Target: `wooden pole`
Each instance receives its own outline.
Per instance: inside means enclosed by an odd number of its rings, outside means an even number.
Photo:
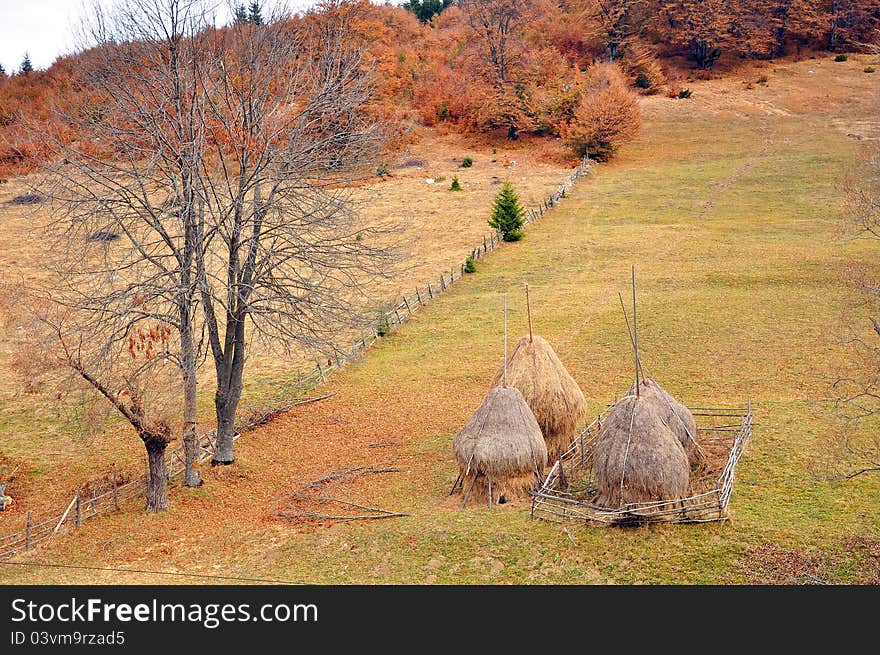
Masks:
[[[113,495],[114,507],[117,511],[119,508],[118,490],[117,477],[117,473],[114,465],[112,478],[113,488]]]
[[[504,297],[504,308],[503,312],[504,328],[504,351],[503,374],[503,387],[507,387],[507,362],[508,358],[507,351],[507,295],[505,292]]]
[[[637,315],[635,271],[634,265],[632,265],[632,284],[633,306],[633,331],[635,358],[635,382],[637,399],[639,396],[639,369],[640,363],[638,346]]]
[[[404,303],[406,307],[409,314],[412,314],[412,311],[407,299],[405,295],[403,297]]]
[[[492,483],[491,476],[489,476],[488,479],[488,506],[491,510],[492,506]]]
[[[465,508],[474,485],[478,474],[477,474],[475,470],[473,479],[466,492],[461,507],[463,509]]]
[[[419,304],[423,304],[418,287],[416,290],[416,296]]]
[[[449,496],[452,496],[455,492],[456,489],[462,481],[462,476],[460,472],[459,474],[453,485],[450,491]]]
[[[28,511],[27,514],[26,525],[25,548],[27,550],[31,548],[31,528],[32,524],[31,515],[31,511]]]
[[[622,294],[618,293],[619,298],[626,324],[628,332],[630,342],[635,352],[635,343],[632,330],[628,318],[628,316],[623,299],[622,298]],[[638,366],[643,380],[646,379],[644,371],[639,358]]]
[[[528,284],[526,284],[525,289],[527,305],[528,324],[529,330],[529,342],[532,343],[533,341],[533,333],[532,320],[530,308],[529,289]]]

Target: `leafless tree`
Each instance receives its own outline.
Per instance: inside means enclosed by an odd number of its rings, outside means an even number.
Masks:
[[[57,109],[64,115],[59,124],[70,125],[78,136],[73,142],[36,126],[53,157],[47,168],[43,189],[51,196],[59,218],[53,225],[59,259],[53,292],[57,301],[90,314],[95,321],[111,321],[117,329],[107,334],[109,350],[143,323],[160,322],[176,329],[180,347],[170,354],[179,366],[182,382],[183,439],[186,463],[185,485],[199,487],[197,417],[197,365],[199,357],[196,273],[196,205],[198,173],[205,150],[205,87],[202,81],[204,44],[212,31],[204,3],[196,0],[124,0],[105,10],[96,3],[84,25],[84,43],[93,46],[81,56],[74,81],[77,101]]]
[[[642,30],[648,21],[656,13],[656,8],[650,0],[586,0],[585,4],[586,14],[589,19],[594,22],[597,35],[604,43],[607,50],[610,61],[614,61],[619,57],[621,49],[631,42]]]
[[[168,508],[165,451],[172,438],[173,408],[180,396],[180,375],[169,355],[174,346],[172,327],[162,322],[142,322],[130,329],[125,340],[117,339],[118,324],[111,315],[104,321],[96,321],[93,312],[62,305],[50,299],[31,295],[17,313],[21,333],[12,361],[13,369],[21,378],[29,392],[51,395],[55,401],[74,396],[82,400],[80,424],[89,434],[101,433],[108,414],[101,407],[124,418],[144,444],[148,464],[147,511],[160,511]]]
[[[387,134],[365,111],[372,92],[372,77],[359,50],[349,38],[359,10],[355,2],[327,2],[303,19],[291,21],[283,12],[272,15],[263,26],[240,24],[215,36],[209,50],[212,62],[206,117],[213,153],[204,159],[199,175],[198,234],[213,236],[196,248],[201,309],[216,374],[215,408],[219,427],[213,465],[234,462],[233,441],[235,418],[242,392],[246,357],[256,339],[286,349],[333,350],[334,338],[342,329],[367,325],[363,299],[373,281],[387,275],[395,253],[388,245],[388,227],[361,225],[349,199],[352,183],[369,177],[376,168]]]
[[[502,85],[509,81],[512,62],[515,54],[511,52],[516,41],[515,35],[526,12],[531,6],[530,0],[459,0],[459,5],[464,12],[471,27],[478,35],[486,49],[486,53],[490,61],[498,84]]]
[[[880,416],[880,320],[880,274],[872,262],[852,264],[848,269],[847,281],[858,291],[851,312],[853,316],[845,341],[850,356],[844,369],[833,383],[836,394],[833,400],[839,416],[845,419],[847,424],[842,441],[840,454],[850,467],[842,476],[849,478],[872,472],[880,472],[880,437],[874,434],[865,438],[856,438],[857,430],[849,428]],[[848,182],[845,209],[848,231],[856,238],[880,239],[880,149],[874,147],[866,151],[862,160]]]

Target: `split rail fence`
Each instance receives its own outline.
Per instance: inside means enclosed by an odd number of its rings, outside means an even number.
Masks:
[[[0,537],[0,559],[9,558],[72,528],[78,527],[85,521],[105,513],[116,510],[125,502],[145,494],[147,486],[147,474],[122,484],[117,484],[115,470],[111,482],[90,495],[84,497],[78,490],[65,510],[49,518],[33,521],[31,511],[27,512],[24,528]],[[444,292],[455,282],[465,275],[466,259],[461,264],[439,274],[436,283],[429,282],[424,288],[416,288],[413,294],[403,294],[401,301],[380,317],[369,333],[364,334],[347,350],[337,350],[334,356],[323,367],[320,361],[308,372],[299,372],[293,390],[293,399],[300,398],[326,380],[332,371],[357,358],[380,338],[404,322],[422,306]],[[536,207],[526,210],[524,218],[526,225],[535,222],[562,200],[576,180],[588,174],[595,163],[585,158],[563,181],[550,196]],[[470,251],[469,257],[477,260],[496,248],[502,242],[500,230],[486,234],[478,245]],[[182,446],[166,452],[169,481],[181,475],[185,467]],[[206,462],[213,454],[215,432],[211,431],[200,436],[199,462]],[[236,438],[259,422],[238,427]],[[295,399],[288,406],[298,404]]]

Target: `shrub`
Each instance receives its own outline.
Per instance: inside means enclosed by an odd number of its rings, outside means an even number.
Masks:
[[[866,67],[862,70],[866,73],[874,73],[876,68],[869,66],[867,67]]]
[[[685,89],[680,90],[677,96],[678,99],[687,99],[691,97],[693,92],[689,89],[685,88]]]
[[[376,332],[379,337],[384,337],[391,333],[391,327],[388,318],[384,315],[380,320],[377,326]]]
[[[608,160],[621,144],[632,139],[638,131],[640,123],[640,112],[637,98],[627,87],[625,79],[619,69],[615,66],[606,64],[592,67],[588,86],[573,114],[572,119],[564,128],[562,135],[568,147],[579,157],[588,156],[599,161]]]
[[[848,60],[848,55],[847,55],[843,53],[839,53],[834,57],[834,61],[837,62],[844,62]]]
[[[466,273],[475,273],[477,269],[475,261],[471,255],[465,260],[464,271]]]
[[[382,163],[378,168],[376,174],[378,177],[382,177],[390,175],[390,169],[388,163]]]
[[[651,85],[650,81],[645,73],[639,73],[636,78],[634,83],[637,88],[644,89],[650,89]]]
[[[458,191],[462,190],[462,188],[458,179],[457,176],[454,176],[450,187],[450,191]]]
[[[491,227],[501,232],[502,240],[510,242],[520,240],[523,236],[522,229],[524,222],[523,210],[520,204],[518,195],[509,181],[505,182],[495,199],[492,216],[488,222]]]
[[[473,166],[473,160],[469,155],[462,160],[461,167],[464,168],[469,168]],[[493,151],[494,153],[494,148]]]

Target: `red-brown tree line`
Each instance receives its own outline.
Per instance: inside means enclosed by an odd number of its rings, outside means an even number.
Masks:
[[[643,92],[657,92],[666,84],[668,71],[689,67],[710,70],[741,59],[766,59],[821,50],[857,50],[867,43],[877,43],[880,26],[880,0],[460,0],[423,24],[414,12],[394,5],[372,5],[366,0],[335,0],[293,20],[316,21],[327,10],[356,12],[356,37],[362,40],[377,88],[370,105],[376,114],[431,125],[444,122],[464,132],[502,131],[514,139],[520,132],[563,137],[575,153],[603,157],[638,129],[638,109],[632,94],[637,77]],[[0,177],[26,172],[42,159],[36,124],[73,139],[73,131],[58,118],[74,107],[89,116],[89,90],[75,87],[72,73],[85,53],[58,60],[49,70],[0,76]]]

